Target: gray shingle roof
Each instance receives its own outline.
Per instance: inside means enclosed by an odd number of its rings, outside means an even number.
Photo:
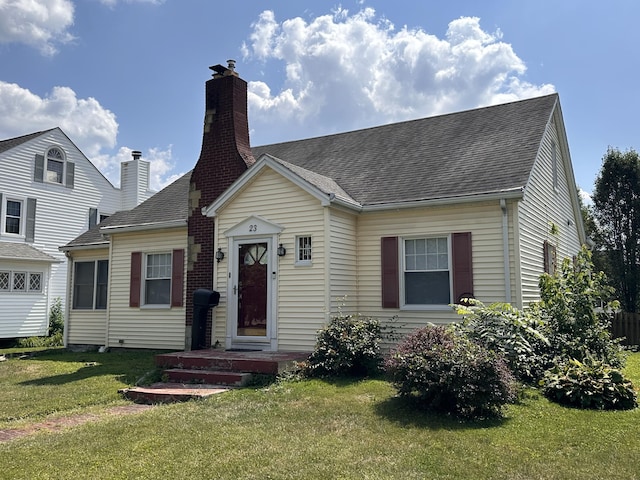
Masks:
[[[62,248],[94,245],[107,244],[108,240],[104,238],[102,229],[109,227],[116,228],[121,227],[147,225],[151,226],[155,224],[162,225],[173,222],[186,221],[188,214],[188,201],[191,171],[189,172],[131,210],[117,212],[113,215],[74,239]]]
[[[61,261],[54,257],[37,249],[29,244],[8,242],[0,242],[0,259],[17,260],[42,261],[52,263],[56,263]]]
[[[546,127],[558,98],[557,94],[499,105],[339,134],[251,148],[255,158],[267,154],[334,180],[358,203],[366,205],[450,198],[478,194],[516,190],[524,188],[530,175]]]
[[[2,153],[18,146],[49,131],[54,129],[46,130],[25,135],[0,141],[0,153]]]

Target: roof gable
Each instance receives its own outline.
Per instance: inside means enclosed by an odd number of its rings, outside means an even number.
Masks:
[[[29,134],[0,141],[0,153],[2,153],[18,146],[42,135],[46,133],[55,129],[56,128],[52,129],[36,132]]]

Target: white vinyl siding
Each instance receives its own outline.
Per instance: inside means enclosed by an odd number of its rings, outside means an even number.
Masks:
[[[48,263],[36,262],[18,262],[5,260],[0,263],[0,286],[5,287],[0,290],[0,338],[24,337],[46,335],[48,330],[48,314],[49,304],[48,285],[47,281],[50,267]],[[36,290],[33,281],[39,284],[40,290]],[[40,282],[36,282],[39,277]]]
[[[266,169],[250,182],[235,199],[221,210],[217,219],[217,245],[228,245],[224,232],[252,215],[256,215],[268,221],[285,227],[278,240],[287,250],[287,255],[278,258],[277,299],[277,333],[279,350],[312,350],[317,330],[323,326],[326,318],[325,245],[324,210],[318,200],[270,169]],[[215,321],[214,338],[223,344],[226,334],[227,304],[229,300],[227,292],[227,275],[229,266],[226,257],[217,267],[216,284],[213,288],[221,293],[220,305],[214,309]],[[302,269],[295,266],[295,241],[298,236],[312,236],[313,260],[311,265]]]
[[[106,333],[107,313],[106,309],[76,309],[70,308],[68,314],[68,319],[65,329],[65,335],[67,340],[67,344],[74,345],[105,345]],[[73,252],[73,261],[76,262],[96,263],[98,261],[108,261],[109,250],[103,247],[102,249],[80,250]],[[75,268],[72,268],[70,281],[73,286],[76,282],[75,275]],[[72,289],[70,302],[73,306],[74,300],[74,289]]]
[[[330,209],[330,226],[329,230],[330,240],[330,312],[335,315],[340,307],[345,314],[358,314],[357,306],[358,302],[357,262],[358,254],[357,215],[337,209]]]
[[[108,345],[115,347],[138,348],[184,349],[185,343],[185,307],[170,307],[161,304],[157,309],[152,305],[147,305],[140,308],[130,308],[129,303],[129,296],[131,261],[131,252],[142,251],[146,254],[164,254],[175,249],[187,249],[187,228],[176,228],[168,230],[123,233],[112,236],[112,250],[110,274],[110,281]],[[184,267],[186,272],[186,263],[187,255],[185,255]]]
[[[560,264],[565,257],[571,257],[579,251],[580,244],[572,200],[572,190],[568,182],[574,179],[567,175],[566,154],[558,137],[555,124],[551,123],[546,132],[523,199],[518,208],[518,215],[520,246],[520,266],[522,277],[522,303],[525,307],[531,302],[539,300],[539,278],[544,270],[544,242],[546,241],[555,246],[557,251],[557,260]],[[553,148],[555,144],[557,166],[555,173],[557,188],[554,187]],[[556,234],[551,230],[557,230]]]
[[[381,309],[380,238],[388,236],[397,236],[403,238],[434,236],[446,236],[456,232],[471,232],[474,287],[475,297],[487,304],[505,301],[505,292],[502,232],[502,212],[498,201],[492,202],[436,207],[428,207],[385,212],[376,212],[361,214],[358,218],[358,261],[357,265],[359,296],[358,311],[384,321],[396,315],[405,334],[430,322],[435,323],[447,323],[461,319],[453,310],[446,308],[434,310],[422,311],[399,309]],[[513,241],[511,237],[509,250],[513,251]]]

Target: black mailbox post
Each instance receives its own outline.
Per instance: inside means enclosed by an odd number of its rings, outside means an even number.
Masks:
[[[206,341],[206,327],[208,312],[210,308],[218,305],[220,296],[219,292],[206,289],[196,289],[193,295],[193,312],[191,349],[194,350],[207,348]]]

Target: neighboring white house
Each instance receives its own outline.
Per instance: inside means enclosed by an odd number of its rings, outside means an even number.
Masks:
[[[246,115],[246,83],[230,68],[216,66],[214,78],[207,82],[204,135],[200,158],[193,171],[129,212],[121,212],[62,247],[78,269],[101,262],[109,277],[82,292],[79,277],[69,278],[73,291],[82,302],[90,303],[101,287],[106,289],[107,309],[69,308],[66,343],[147,348],[208,348],[217,344],[226,348],[280,351],[310,351],[313,347],[317,332],[344,301],[343,312],[369,314],[383,321],[396,316],[408,330],[429,322],[446,323],[458,319],[449,305],[471,295],[485,303],[509,302],[521,309],[539,298],[538,279],[543,272],[553,270],[558,259],[575,255],[586,240],[558,94],[505,104],[327,136],[249,148]],[[190,305],[198,287],[220,292],[220,303],[206,320],[206,335],[196,335]]]
[[[53,301],[59,297],[65,305],[67,294],[67,258],[58,248],[117,211],[130,209],[153,194],[148,187],[149,163],[140,159],[139,152],[134,152],[134,160],[122,164],[121,189],[113,186],[74,144],[59,127],[48,130],[0,141],[0,164],[3,173],[0,177],[0,338],[10,338],[43,335],[47,334],[49,309]]]

